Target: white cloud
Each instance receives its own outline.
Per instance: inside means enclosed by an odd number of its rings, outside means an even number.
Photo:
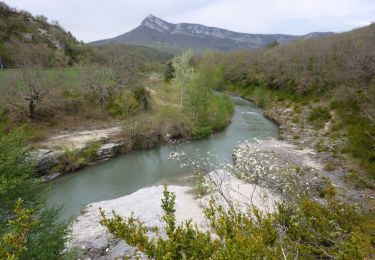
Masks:
[[[86,41],[91,41],[116,36],[132,29],[139,25],[143,18],[151,13],[165,20],[173,22],[185,22],[198,23],[242,32],[257,33],[271,33],[302,34],[314,31],[342,31],[365,25],[375,20],[375,0],[258,0],[191,0],[187,1],[165,0],[139,0],[135,1],[123,0],[53,0],[9,0],[5,2],[12,6],[30,11],[34,14],[42,14],[53,20],[58,20],[63,27],[70,31],[79,39]]]

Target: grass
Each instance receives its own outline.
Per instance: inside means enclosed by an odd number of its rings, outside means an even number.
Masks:
[[[82,73],[80,68],[76,67],[71,67],[67,68],[54,68],[46,69],[44,70],[47,75],[56,77],[57,76],[61,77],[62,81],[62,88],[68,88],[66,89],[76,88],[80,86],[81,82]],[[15,74],[19,71],[15,69],[9,69],[7,70],[0,70],[0,90],[1,92],[2,88],[6,86],[6,78]]]
[[[345,177],[345,179],[346,181],[352,184],[357,188],[363,188],[374,189],[375,187],[375,185],[369,181],[360,176],[359,174],[353,171]]]
[[[327,121],[331,119],[331,115],[329,109],[325,107],[315,107],[310,113],[308,119],[310,123],[318,129],[322,128]]]

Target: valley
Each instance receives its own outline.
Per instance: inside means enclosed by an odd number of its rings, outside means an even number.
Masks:
[[[374,259],[375,253],[375,23],[342,32],[327,30],[300,34],[244,33],[193,23],[171,23],[152,15],[147,16],[138,27],[118,36],[88,43],[78,40],[55,20],[10,6],[0,1],[0,259],[316,259]],[[106,28],[108,21],[102,20],[84,31],[99,30],[95,36],[111,34],[119,29]],[[187,12],[185,16],[173,16],[159,6],[156,10],[175,21],[184,19],[196,11]],[[294,27],[315,28],[307,23],[293,22]],[[113,9],[108,4],[97,17]],[[134,17],[123,15],[122,19],[138,19],[134,8]],[[97,5],[82,1],[94,11]],[[66,23],[78,30],[80,26]],[[126,4],[135,8],[138,3]],[[109,32],[99,34],[103,28]],[[79,11],[82,6],[73,5]]]

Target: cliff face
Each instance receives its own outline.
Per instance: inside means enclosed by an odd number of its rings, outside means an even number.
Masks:
[[[129,32],[113,38],[99,41],[91,43],[94,45],[119,44],[126,43],[150,46],[155,47],[164,47],[178,49],[208,50],[227,51],[238,49],[251,48],[260,48],[272,43],[276,42],[281,44],[285,44],[294,40],[302,38],[318,37],[329,33],[312,33],[302,36],[298,36],[278,34],[254,34],[240,33],[214,27],[210,27],[198,24],[183,23],[173,24],[152,15],[148,15],[142,22],[140,26]]]

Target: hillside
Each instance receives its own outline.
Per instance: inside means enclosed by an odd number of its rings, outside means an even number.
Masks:
[[[71,65],[77,62],[89,54],[90,48],[79,42],[71,33],[64,30],[57,21],[48,22],[47,18],[43,16],[34,16],[26,11],[18,10],[10,7],[4,3],[0,1],[0,64],[6,68],[12,68],[22,66],[25,61],[25,57],[37,62],[35,56],[38,55],[38,61],[49,67]]]
[[[307,39],[271,48],[252,50],[243,50],[230,53],[217,53],[213,55],[206,55],[202,58],[207,63],[216,65],[222,73],[218,86],[237,92],[255,101],[259,105],[270,109],[273,115],[278,114],[279,121],[285,124],[285,116],[290,112],[289,121],[293,126],[286,127],[293,142],[306,145],[306,141],[302,136],[308,136],[312,147],[318,150],[334,153],[335,158],[351,156],[346,170],[354,176],[364,169],[370,177],[375,178],[375,47],[375,23],[365,27],[342,33],[322,38]],[[306,123],[313,125],[323,136],[319,136],[308,131]],[[344,163],[336,162],[334,167],[340,168]]]
[[[238,49],[255,48],[260,48],[275,43],[285,44],[298,39],[316,37],[332,33],[312,33],[301,36],[297,36],[280,34],[254,34],[240,33],[218,28],[195,24],[184,23],[174,24],[165,21],[152,15],[148,15],[142,22],[140,26],[129,32],[113,38],[92,42],[91,44],[97,46],[112,44],[119,44],[124,43],[148,46],[153,47],[178,50],[185,49],[192,49],[198,51],[212,50],[221,51],[229,51]]]

